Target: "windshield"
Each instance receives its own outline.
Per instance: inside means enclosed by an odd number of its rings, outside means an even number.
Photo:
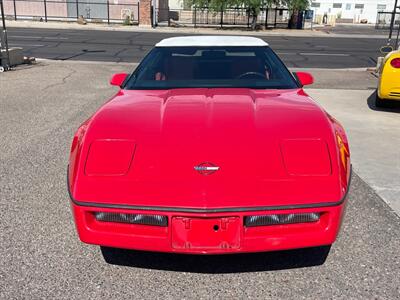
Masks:
[[[129,78],[123,88],[128,89],[160,89],[183,88],[215,88],[219,87],[234,88],[284,89],[298,88],[297,82],[277,56],[269,47],[155,47],[146,57]]]

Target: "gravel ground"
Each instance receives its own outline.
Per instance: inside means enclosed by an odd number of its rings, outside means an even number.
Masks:
[[[278,298],[303,299],[333,298],[400,299],[399,281],[400,269],[400,219],[373,191],[373,190],[354,173],[347,212],[340,237],[333,247],[324,265],[314,265],[313,252],[300,251],[224,256],[187,256],[134,252],[124,253],[121,265],[111,265],[104,262],[98,247],[83,244],[78,241],[71,215],[65,181],[68,152],[74,130],[100,105],[116,91],[107,84],[110,74],[131,68],[124,65],[96,64],[42,63],[33,67],[20,68],[16,71],[0,74],[0,259],[0,299],[25,299],[54,298],[59,299],[106,298],[205,298]]]

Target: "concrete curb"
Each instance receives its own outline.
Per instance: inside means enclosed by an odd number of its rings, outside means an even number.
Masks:
[[[117,65],[126,66],[136,66],[140,63],[119,62],[111,62],[95,61],[75,60],[56,60],[40,58],[36,58],[36,62],[39,63],[58,64],[85,64],[94,65],[98,64],[105,65],[110,65],[119,66]]]
[[[366,67],[356,68],[337,68],[339,69],[333,68],[298,68],[292,67],[294,68],[288,68],[292,71],[304,71],[308,70],[321,71],[330,71],[349,72],[369,72],[370,70],[371,69]]]

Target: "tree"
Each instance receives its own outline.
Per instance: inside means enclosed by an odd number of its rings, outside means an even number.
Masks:
[[[252,18],[251,26],[252,30],[256,29],[257,22],[257,18],[263,8],[268,7],[270,7],[272,3],[277,2],[274,0],[238,0],[234,1],[237,7],[244,7],[248,9],[249,14]]]
[[[307,9],[309,5],[309,0],[187,0],[190,4],[199,7],[206,7],[211,10],[222,12],[228,8],[239,7],[246,8],[250,16],[252,17],[251,26],[253,30],[256,29],[257,22],[257,18],[263,8],[271,7],[272,5],[279,6],[286,6],[289,10],[291,14],[289,24],[288,23],[289,28],[295,28],[298,19],[299,11]]]
[[[197,7],[201,8],[206,7],[211,10],[216,11],[225,11],[229,6],[230,8],[235,1],[236,0],[226,0],[228,1],[222,0],[188,0],[188,2]]]
[[[281,4],[285,6],[289,9],[290,15],[290,17],[288,27],[291,28],[296,28],[299,12],[304,10],[308,8],[309,6],[309,0],[281,0]]]
[[[234,8],[241,7],[247,9],[249,14],[252,18],[251,26],[253,30],[256,28],[257,18],[262,8],[269,6],[277,0],[189,0],[192,5],[199,7],[206,7],[212,10],[220,12],[224,11],[228,8]]]

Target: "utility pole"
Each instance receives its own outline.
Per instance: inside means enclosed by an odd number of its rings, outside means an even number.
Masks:
[[[2,71],[7,70],[8,70],[10,66],[9,53],[7,37],[7,31],[6,27],[4,11],[3,0],[0,0],[0,7],[2,22],[1,41],[0,49],[2,50],[5,49],[5,58],[3,55],[3,51],[0,52],[1,66],[0,65]]]
[[[400,23],[397,31],[397,35],[395,44],[395,48],[394,48],[395,50],[399,49],[400,50],[399,38],[400,36]]]
[[[152,19],[153,23],[152,26],[154,29],[157,25],[157,0],[152,0],[151,3],[153,9],[152,10]]]
[[[395,0],[394,8],[393,10],[390,26],[389,36],[388,39],[388,46],[391,42],[392,36],[395,23],[396,14],[397,12],[398,0]],[[400,24],[399,25],[400,27]]]

